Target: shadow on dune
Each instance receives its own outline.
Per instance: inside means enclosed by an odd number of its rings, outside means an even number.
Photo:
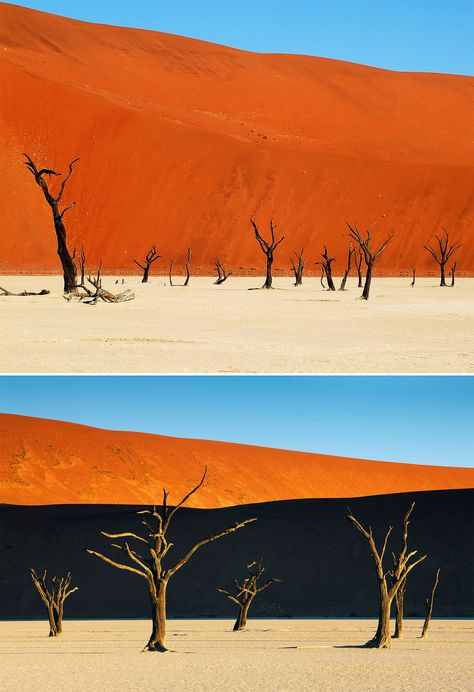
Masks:
[[[371,524],[377,537],[381,536],[388,525],[393,524],[395,537],[389,549],[397,549],[398,528],[408,504],[415,498],[416,505],[411,526],[410,544],[429,556],[413,573],[407,587],[405,612],[407,617],[423,615],[424,602],[436,568],[441,565],[442,573],[435,608],[435,617],[471,617],[474,613],[473,576],[473,490],[452,490],[390,495],[350,499],[313,499],[255,504],[212,510],[185,509],[176,514],[171,539],[175,545],[169,554],[170,560],[177,559],[196,540],[248,517],[257,517],[258,521],[220,541],[210,544],[197,553],[170,584],[168,613],[172,617],[233,617],[235,613],[231,603],[216,591],[219,586],[231,588],[234,577],[240,576],[244,565],[263,554],[268,573],[281,578],[282,582],[265,591],[253,606],[252,617],[375,617],[377,613],[377,587],[366,543],[345,519],[347,504],[363,523]],[[34,590],[29,574],[30,567],[56,574],[71,569],[79,590],[67,603],[66,618],[148,618],[148,596],[144,580],[113,568],[86,554],[85,549],[111,550],[99,531],[137,530],[139,525],[134,506],[61,505],[36,507],[0,506],[0,618],[44,618],[44,607]]]

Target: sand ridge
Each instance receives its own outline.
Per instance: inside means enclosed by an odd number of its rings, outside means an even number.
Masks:
[[[474,487],[474,469],[381,462],[305,453],[236,444],[160,436],[141,433],[110,431],[62,422],[0,413],[0,503],[28,505],[63,504],[160,504],[163,486],[173,490],[169,502],[180,500],[199,479],[207,464],[208,477],[204,486],[193,499],[192,506],[199,508],[211,508],[287,499],[364,496],[415,491]]]

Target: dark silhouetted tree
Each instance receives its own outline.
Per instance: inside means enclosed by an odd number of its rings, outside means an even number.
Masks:
[[[369,297],[374,264],[387,245],[393,237],[393,235],[387,238],[380,246],[378,250],[373,250],[372,245],[371,233],[373,226],[368,229],[364,238],[356,225],[352,226],[347,224],[350,231],[349,236],[356,242],[357,242],[363,254],[367,268],[363,292],[361,298],[367,300]]]
[[[328,256],[327,246],[323,245],[324,250],[321,254],[323,260],[315,263],[317,265],[321,265],[323,271],[327,282],[328,286],[327,290],[334,291],[336,290],[332,277],[332,270],[331,266],[336,258]],[[321,282],[324,288],[324,285],[322,281]]]
[[[430,245],[424,245],[424,247],[438,264],[440,268],[440,286],[447,286],[445,272],[445,267],[448,261],[455,251],[456,251],[462,246],[458,243],[450,243],[448,231],[443,227],[444,237],[440,235],[435,235],[438,247],[434,248]]]
[[[75,206],[75,202],[67,206],[60,209],[62,198],[67,184],[72,174],[74,165],[79,159],[77,158],[69,164],[69,172],[63,179],[56,195],[53,194],[45,179],[45,176],[60,176],[61,174],[53,170],[45,168],[39,170],[29,155],[25,153],[26,162],[26,166],[34,176],[36,182],[41,189],[47,202],[51,209],[53,216],[53,220],[57,241],[57,252],[61,262],[63,273],[64,293],[68,294],[76,292],[76,276],[77,272],[74,260],[67,247],[67,232],[64,223],[64,215]]]
[[[219,258],[216,258],[215,264],[215,268],[218,276],[215,282],[213,282],[217,285],[220,285],[227,280],[227,278],[233,273],[231,272],[227,272],[224,266],[220,263]]]
[[[273,223],[273,219],[270,220],[270,232],[271,240],[267,241],[261,236],[257,225],[253,219],[249,219],[254,231],[256,239],[259,244],[262,251],[266,257],[266,277],[265,282],[262,288],[268,289],[272,289],[272,267],[274,259],[274,253],[279,244],[285,239],[283,235],[277,242],[275,239],[275,234],[276,228]]]
[[[143,274],[142,283],[147,283],[148,281],[149,273],[152,263],[156,261],[160,256],[157,252],[155,245],[154,244],[145,257],[144,264],[135,259],[133,261],[143,270]]]
[[[295,286],[299,286],[302,285],[303,276],[304,268],[306,263],[303,257],[304,249],[302,246],[300,253],[294,252],[297,261],[294,260],[293,257],[290,257],[292,268],[295,278]]]
[[[347,265],[343,276],[339,290],[344,292],[347,280],[347,279],[350,273],[352,256],[355,252],[355,249],[350,242],[348,250],[348,254]]]

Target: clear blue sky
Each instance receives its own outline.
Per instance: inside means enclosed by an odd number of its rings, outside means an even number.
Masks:
[[[150,29],[189,36],[253,51],[299,53],[335,58],[397,70],[443,72],[474,75],[473,27],[474,23],[474,0],[100,0],[21,0],[15,4],[88,21]]]
[[[0,376],[0,411],[77,422],[104,428],[142,431],[176,436],[212,439],[381,460],[473,467],[474,377],[379,377],[324,377],[160,376],[154,377],[82,376],[78,377]]]

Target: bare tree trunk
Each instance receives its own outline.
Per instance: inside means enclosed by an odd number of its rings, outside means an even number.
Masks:
[[[267,289],[271,289],[272,287],[272,271],[273,257],[272,253],[267,255],[266,270],[266,279],[263,288]]]
[[[374,638],[366,643],[366,648],[390,648],[391,646],[390,617],[391,603],[383,585],[380,585],[380,606],[378,627]]]
[[[450,286],[453,287],[455,284],[455,276],[457,264],[457,262],[455,262],[451,268],[451,282]]]
[[[52,602],[48,608],[48,616],[50,629],[48,637],[56,637],[61,635],[62,629],[61,623],[59,623],[59,628],[57,620],[56,613]]]
[[[426,615],[425,620],[423,626],[421,637],[426,639],[428,636],[428,630],[432,615],[435,594],[439,579],[440,568],[438,568],[430,597],[426,599],[425,610],[426,608]]]
[[[359,248],[358,257],[356,261],[356,264],[358,276],[358,288],[363,288],[362,266],[363,259],[361,250]]]
[[[239,631],[243,630],[246,626],[247,622],[247,618],[250,605],[253,599],[249,598],[246,602],[241,604],[239,614],[233,628],[234,631]]]
[[[191,248],[190,250],[188,247],[187,255],[187,259],[185,268],[186,270],[186,278],[184,283],[183,286],[188,286],[190,277],[190,267],[192,256]]]
[[[169,274],[169,278],[170,286],[173,286],[172,277],[172,269],[174,264],[174,260],[172,260],[170,261]]]
[[[166,652],[167,650],[164,644],[166,632],[166,594],[167,582],[163,581],[159,583],[156,593],[150,594],[151,598],[152,614],[152,632],[145,650],[155,652]]]
[[[367,271],[362,295],[361,297],[366,300],[368,300],[370,292],[370,289],[372,277],[372,271],[373,265],[369,263],[367,267]]]
[[[332,276],[332,271],[330,267],[329,267],[326,272],[326,277],[328,285],[328,290],[335,291],[336,291],[336,288],[333,281]]]
[[[416,278],[416,267],[413,267],[412,270],[412,281],[410,285],[410,287],[414,287],[415,286]]]
[[[73,293],[76,289],[76,279],[77,273],[76,266],[68,250],[66,240],[66,230],[59,212],[54,211],[54,225],[56,233],[58,246],[57,249],[57,253],[60,259],[63,271],[63,279],[64,293]]]
[[[446,282],[445,271],[445,265],[446,264],[442,263],[440,265],[440,286],[447,286]]]
[[[396,617],[395,628],[393,638],[399,639],[403,639],[403,628],[404,606],[404,598],[405,594],[406,580],[401,585],[395,596]]]

